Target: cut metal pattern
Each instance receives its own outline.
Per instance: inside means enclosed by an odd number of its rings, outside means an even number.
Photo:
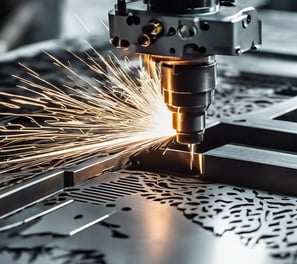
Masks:
[[[95,190],[100,198],[102,189],[114,190],[112,198],[105,196],[105,200],[101,198],[97,203],[107,203],[114,202],[119,198],[137,193],[138,192],[144,198],[155,202],[172,206],[183,212],[184,216],[191,221],[212,232],[217,236],[224,236],[229,232],[238,236],[244,245],[250,248],[255,248],[259,246],[265,246],[271,256],[280,259],[297,259],[297,198],[278,195],[272,193],[216,184],[202,183],[198,180],[194,178],[181,178],[170,175],[144,172],[121,171],[121,174],[126,177],[107,183],[100,184],[68,193],[70,197],[87,202],[94,203],[93,196],[96,196]],[[92,196],[86,194],[89,190],[93,190]],[[131,183],[138,188],[130,189]],[[114,186],[118,186],[115,192]]]
[[[245,79],[239,75],[233,75],[229,72],[228,76],[224,75],[219,78],[219,83],[215,93],[215,99],[207,113],[208,117],[223,118],[229,118],[235,115],[242,115],[269,107],[278,103],[283,102],[293,96],[296,91],[288,81],[273,80],[271,79],[264,81],[261,79],[251,75],[250,79]]]
[[[162,203],[166,203],[176,207],[183,212],[185,216],[206,229],[211,231],[218,236],[222,236],[228,232],[236,234],[247,247],[255,247],[261,244],[265,244],[271,255],[278,258],[296,258],[297,250],[297,198],[277,195],[271,193],[224,185],[200,183],[195,179],[182,179],[170,176],[154,174],[143,173],[141,179],[146,188],[149,187],[150,191],[148,194],[143,194],[146,198]]]
[[[171,175],[138,171],[121,170],[115,173],[107,172],[98,177],[88,181],[77,188],[67,188],[61,193],[48,199],[45,204],[52,205],[63,199],[71,198],[82,205],[95,204],[105,206],[107,210],[116,210],[117,212],[106,220],[72,236],[56,236],[50,233],[46,234],[23,235],[30,226],[23,225],[13,230],[14,234],[8,241],[5,234],[1,232],[2,252],[8,255],[9,260],[16,252],[20,257],[29,252],[35,256],[33,260],[21,263],[43,263],[44,257],[59,263],[74,263],[69,260],[78,257],[78,264],[81,256],[91,261],[82,263],[94,263],[98,255],[98,263],[104,263],[104,256],[111,256],[116,259],[132,245],[137,244],[139,238],[144,239],[147,230],[137,229],[141,227],[147,204],[156,203],[156,211],[174,213],[174,219],[179,222],[194,224],[203,228],[205,232],[214,238],[224,239],[229,235],[237,237],[246,248],[256,252],[263,248],[266,253],[278,263],[297,261],[297,198],[289,197],[266,192],[246,189],[218,184],[202,183],[196,178],[179,177]],[[61,258],[57,257],[54,249],[66,252]],[[123,250],[118,255],[111,252],[117,248]],[[198,235],[201,229],[192,229]],[[155,213],[155,209],[151,209],[150,214]],[[181,218],[177,217],[179,211]],[[62,207],[61,214],[65,211]],[[83,209],[79,213],[84,214]],[[107,263],[118,263],[117,261]],[[176,245],[180,245],[177,240]]]
[[[84,188],[79,189],[79,188],[73,191],[69,192],[69,196],[78,201],[84,202],[88,202],[94,204],[99,205],[103,203],[115,202],[118,198],[127,196],[136,193],[146,192],[145,191],[142,184],[138,182],[138,177],[132,176],[127,176],[119,179],[115,181],[101,183],[96,185],[92,185]]]
[[[34,248],[36,249],[21,250],[15,251],[17,250],[10,250],[0,251],[1,256],[2,256],[1,260],[5,262],[2,263],[9,263],[20,264],[29,263],[40,264],[44,263],[67,264],[94,264],[92,263],[101,264],[106,264],[103,254],[99,252],[93,251],[70,251],[56,249]]]

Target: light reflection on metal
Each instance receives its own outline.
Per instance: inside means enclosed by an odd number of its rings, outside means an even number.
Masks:
[[[195,150],[195,146],[197,145],[193,144],[189,144],[188,146],[190,154],[190,170],[194,169],[193,168],[194,156]]]
[[[213,255],[214,260],[213,263],[228,263],[233,264],[231,263],[237,264],[239,259],[241,264],[248,264],[252,262],[257,263],[267,263],[268,259],[265,246],[261,243],[255,247],[251,248],[244,246],[238,237],[231,232],[226,232],[215,244]],[[230,248],[232,248],[232,256],[230,256]],[[227,229],[229,226],[224,227]]]
[[[205,169],[204,164],[205,160],[204,155],[200,153],[200,155],[198,152],[198,164],[197,168],[198,166],[199,175],[203,175],[201,176],[205,175]]]
[[[145,229],[150,241],[151,241],[149,251],[152,259],[156,260],[161,259],[164,254],[170,250],[167,244],[162,242],[171,237],[172,231],[170,227],[172,226],[172,219],[171,210],[165,210],[169,208],[156,205],[157,206],[148,206],[144,212],[146,220],[144,224],[144,229]]]

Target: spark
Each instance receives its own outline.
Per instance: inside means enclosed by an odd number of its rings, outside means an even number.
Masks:
[[[175,132],[171,127],[171,114],[164,104],[159,81],[156,77],[152,78],[145,68],[140,56],[140,60],[118,59],[114,54],[104,57],[92,47],[96,57],[89,55],[84,59],[73,53],[74,58],[85,65],[89,71],[99,77],[91,78],[76,71],[68,64],[45,52],[59,68],[63,69],[73,85],[65,84],[59,86],[45,79],[35,71],[22,64],[30,78],[15,76],[23,83],[17,87],[23,91],[17,94],[0,91],[1,100],[0,105],[7,110],[0,113],[0,171],[1,179],[6,176],[13,177],[18,177],[25,173],[33,175],[55,169],[74,165],[95,156],[105,155],[110,153],[130,151],[139,151],[152,146],[157,147],[171,139]],[[28,107],[35,111],[27,111]]]
[[[82,20],[78,14],[75,14],[75,16],[76,18],[83,27],[87,32],[88,33],[90,33],[90,31],[86,25]]]
[[[190,170],[193,170],[194,157],[196,148],[196,144],[190,144],[188,145],[190,156]]]
[[[106,22],[102,19],[100,19],[100,21],[103,26],[108,33],[109,31],[109,27]]]

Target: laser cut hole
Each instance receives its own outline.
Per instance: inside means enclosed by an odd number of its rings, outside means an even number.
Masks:
[[[77,214],[79,215],[74,216],[74,220],[78,220],[83,218],[83,215],[81,214]]]
[[[129,235],[123,233],[115,230],[112,230],[112,237],[120,239],[126,239],[130,238]]]
[[[105,206],[110,208],[111,207],[115,207],[117,205],[115,204],[106,204]]]

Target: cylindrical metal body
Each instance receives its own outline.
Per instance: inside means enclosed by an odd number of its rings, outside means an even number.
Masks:
[[[206,112],[212,101],[216,84],[216,64],[213,56],[202,56],[198,59],[188,60],[181,59],[161,61],[161,84],[163,92],[164,100],[167,106],[172,113],[172,125],[176,132],[176,141],[183,144],[195,144],[203,141],[203,137],[206,125]],[[181,14],[194,13],[207,13],[215,11],[219,1],[214,0],[143,0],[148,6],[148,10],[154,12],[161,12]]]
[[[181,143],[192,144],[202,141],[205,128],[206,111],[212,102],[215,88],[216,88],[216,63],[214,57],[206,57],[202,59],[194,61],[177,61],[163,62],[161,66],[161,84],[163,91],[164,99],[166,104],[173,114],[173,127],[177,133],[177,141]]]

